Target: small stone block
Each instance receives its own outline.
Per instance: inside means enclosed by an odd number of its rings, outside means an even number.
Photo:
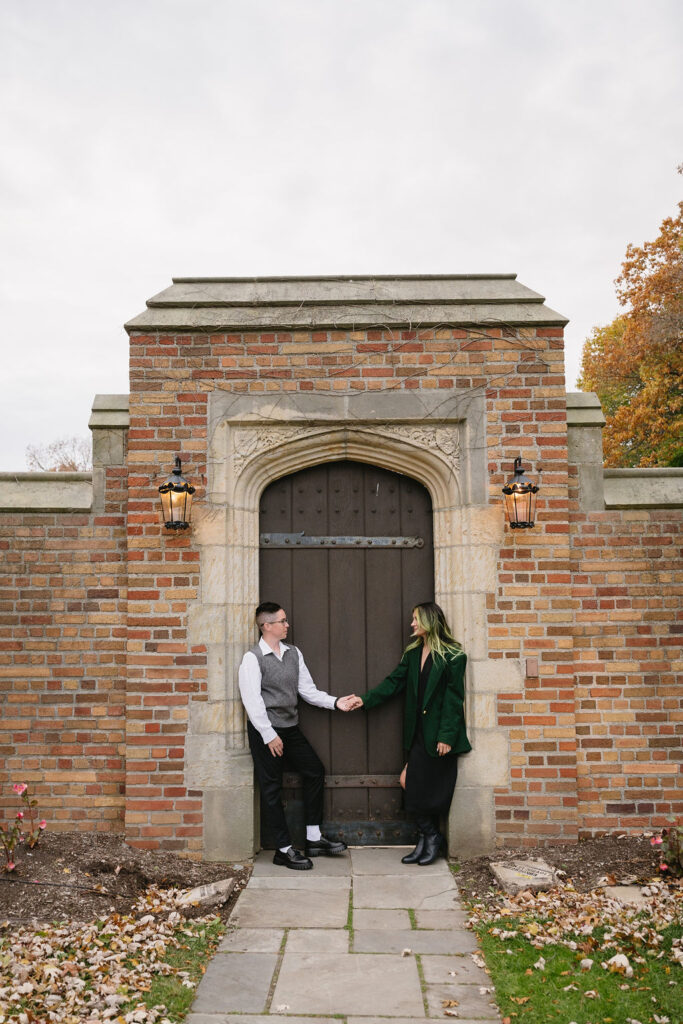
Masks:
[[[235,884],[234,878],[228,878],[196,887],[178,896],[175,904],[180,907],[189,906],[196,904],[207,905],[222,904],[227,900]]]
[[[556,878],[553,868],[543,860],[521,859],[502,862],[491,862],[490,868],[494,876],[506,893],[514,894],[527,889],[537,891],[549,889],[555,884]]]

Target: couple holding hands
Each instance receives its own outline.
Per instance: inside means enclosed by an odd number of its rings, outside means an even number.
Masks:
[[[457,756],[471,749],[466,733],[464,713],[464,674],[467,657],[451,633],[440,606],[430,601],[413,608],[412,635],[397,667],[378,685],[361,696],[352,695],[336,698],[316,687],[299,649],[285,644],[289,626],[285,611],[275,602],[263,602],[256,610],[256,621],[261,634],[260,641],[243,656],[239,671],[239,689],[248,719],[248,739],[269,825],[277,841],[273,863],[297,870],[310,870],[315,856],[342,854],[347,844],[322,835],[324,766],[298,727],[298,697],[315,706],[348,712],[361,708],[372,709],[405,690],[403,742],[407,760],[400,777],[407,812],[415,819],[418,835],[415,849],[401,859],[404,863],[431,864],[445,846],[438,819],[448,812],[457,778]],[[306,827],[305,854],[292,847],[281,798],[284,768],[298,772],[302,778]]]

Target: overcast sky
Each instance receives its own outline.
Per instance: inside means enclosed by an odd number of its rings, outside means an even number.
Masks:
[[[179,276],[513,272],[569,319],[566,381],[573,388],[583,340],[594,325],[610,321],[618,310],[613,287],[627,244],[655,238],[662,219],[674,213],[683,188],[675,167],[683,161],[683,4],[677,0],[264,0],[0,0],[0,172],[2,375],[0,470],[25,469],[25,447],[64,435],[85,435],[93,395],[128,391],[125,321],[143,310],[147,299]]]

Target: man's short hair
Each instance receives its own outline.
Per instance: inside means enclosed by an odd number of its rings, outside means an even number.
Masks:
[[[280,604],[273,602],[263,602],[256,608],[255,615],[256,623],[260,629],[263,623],[269,621],[268,616],[276,614],[278,611],[282,610],[282,606]]]

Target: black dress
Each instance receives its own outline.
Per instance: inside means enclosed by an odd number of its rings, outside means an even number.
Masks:
[[[446,755],[434,757],[430,756],[425,747],[422,729],[421,711],[424,701],[425,692],[432,664],[431,652],[427,657],[420,671],[418,689],[417,712],[418,719],[413,743],[408,756],[406,779],[405,800],[406,810],[415,817],[446,814],[450,806],[457,778],[457,754],[452,751]]]

